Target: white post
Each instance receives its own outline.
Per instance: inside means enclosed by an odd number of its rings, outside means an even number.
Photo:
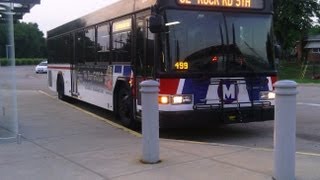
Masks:
[[[297,87],[297,83],[293,81],[284,80],[282,81],[278,81],[275,85],[275,91],[276,95],[275,104],[275,112],[274,147],[274,179],[279,180],[295,180],[295,164],[296,142],[296,95],[298,94]]]
[[[152,164],[159,162],[159,115],[158,104],[159,82],[152,80],[143,81],[140,85],[141,87],[140,91],[142,98],[142,133],[143,137],[142,141],[143,147],[143,154],[142,161],[143,163]]]

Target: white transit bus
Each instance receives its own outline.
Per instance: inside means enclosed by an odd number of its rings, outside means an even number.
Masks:
[[[274,120],[274,100],[273,85],[277,77],[275,62],[272,22],[273,16],[273,0],[120,0],[119,1],[90,14],[60,26],[48,32],[48,83],[50,89],[57,92],[60,99],[69,97],[90,103],[114,112],[118,119],[126,126],[130,126],[140,119],[142,109],[138,83],[147,79],[153,79],[160,82],[159,104],[160,120],[181,119],[191,118],[196,119],[208,119],[208,121],[223,123],[237,123],[257,121]]]

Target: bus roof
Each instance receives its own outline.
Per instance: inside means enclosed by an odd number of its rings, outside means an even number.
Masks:
[[[108,21],[131,14],[131,13],[140,11],[151,8],[152,6],[157,4],[159,8],[175,8],[194,9],[200,9],[209,10],[214,9],[220,11],[240,11],[249,12],[248,9],[240,9],[228,8],[208,6],[186,6],[182,4],[180,0],[180,5],[177,0],[120,0],[116,2],[101,9],[60,26],[47,32],[48,38],[53,37],[79,29],[87,27]],[[267,13],[272,13],[273,9],[273,0],[247,0],[250,1],[261,1],[263,4],[263,9],[249,9],[250,12]],[[188,2],[192,1],[193,2],[206,2],[208,1],[188,0]],[[215,2],[225,2],[225,0],[215,0]]]
[[[48,38],[55,36],[72,31],[78,29],[85,27],[86,27],[100,23],[130,14],[134,12],[150,8],[151,6],[156,4],[157,0],[121,0],[105,7],[94,12],[74,20],[58,27],[49,31],[48,32]]]

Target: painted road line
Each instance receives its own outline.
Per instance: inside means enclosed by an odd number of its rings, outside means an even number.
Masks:
[[[120,129],[133,135],[137,137],[142,137],[142,135],[141,134],[127,128],[123,126],[113,122],[107,119],[90,112],[82,109],[76,106],[63,101],[60,101],[63,103],[68,106],[80,111],[93,117],[99,119],[99,120],[104,122],[116,128]],[[47,96],[53,99],[57,99],[57,98],[43,91],[39,90],[38,92]]]
[[[320,104],[312,103],[310,103],[298,102],[297,105],[303,105],[316,107],[320,107]]]

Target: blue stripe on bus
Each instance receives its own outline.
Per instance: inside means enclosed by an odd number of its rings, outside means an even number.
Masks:
[[[182,93],[185,94],[193,94],[194,96],[194,98],[195,104],[200,103],[204,103],[201,100],[206,98],[209,87],[210,82],[209,78],[208,80],[200,80],[190,79],[186,79],[185,82]]]
[[[123,75],[126,76],[130,76],[131,74],[131,66],[124,66],[124,70]]]
[[[122,66],[115,66],[114,74],[115,73],[122,73]]]
[[[255,79],[250,78],[246,78],[246,84],[249,97],[250,101],[259,100],[260,100],[260,92],[263,91],[269,91],[268,83],[268,79],[266,77],[263,77],[259,78],[253,78]]]

